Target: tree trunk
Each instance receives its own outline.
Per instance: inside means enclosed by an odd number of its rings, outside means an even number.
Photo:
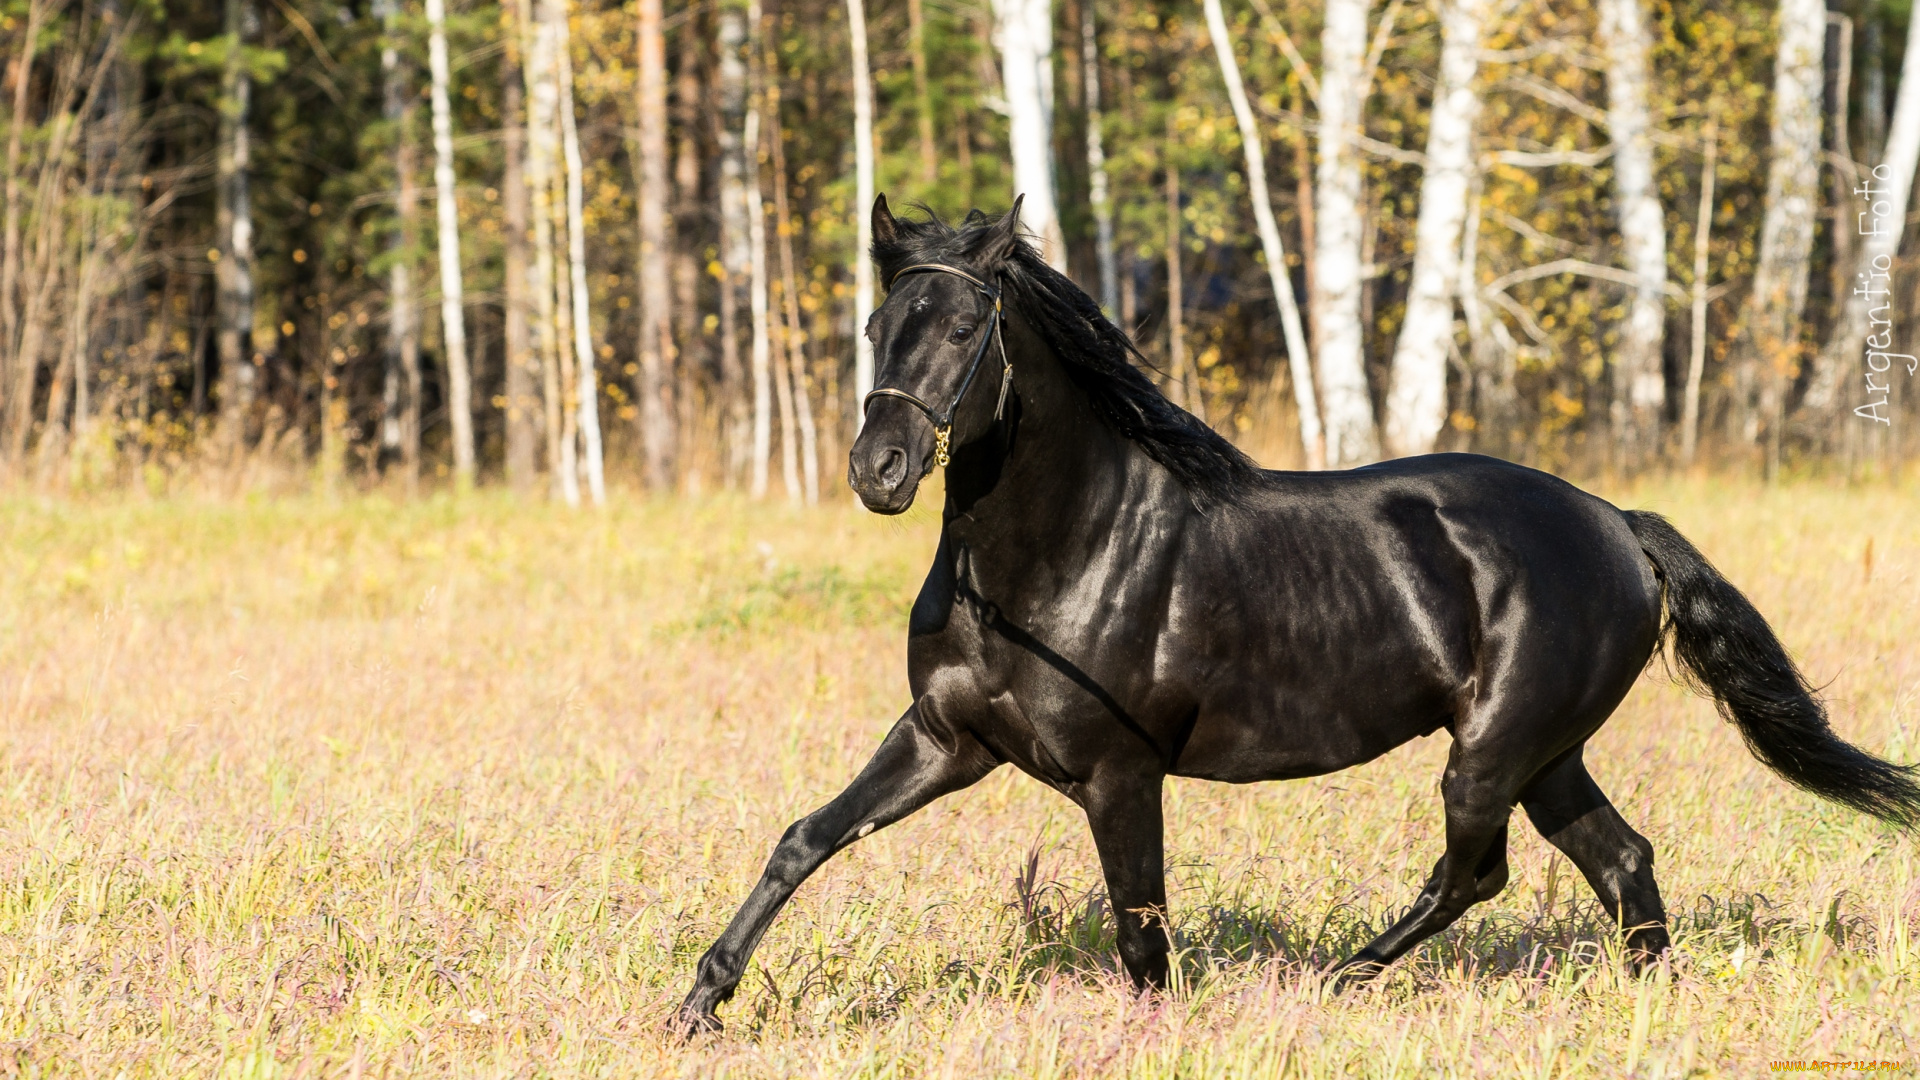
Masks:
[[[1360,163],[1354,139],[1362,124],[1365,95],[1368,0],[1328,0],[1325,6],[1319,98],[1320,150],[1316,188],[1316,268],[1318,290],[1314,297],[1313,320],[1328,464],[1337,468],[1368,463],[1380,455],[1365,372],[1362,315],[1364,217]]]
[[[583,467],[594,506],[605,504],[603,449],[599,422],[596,365],[592,343],[585,255],[583,162],[576,122],[566,0],[545,0],[549,19],[555,27],[559,115],[566,172],[566,214],[571,294],[571,313],[578,396],[577,411]]]
[[[1305,123],[1293,126],[1294,167],[1296,186],[1295,194],[1304,282],[1309,312],[1317,311],[1319,289],[1315,266],[1317,246],[1317,232],[1315,228],[1313,183],[1314,163]],[[1295,78],[1292,96],[1293,109],[1301,118],[1306,116],[1306,93],[1301,80]],[[1315,340],[1318,332],[1309,327],[1309,342]]]
[[[722,353],[722,383],[728,487],[742,483],[751,461],[751,415],[739,357],[738,332],[739,295],[750,275],[751,244],[748,232],[745,182],[747,149],[742,139],[747,109],[747,70],[741,55],[748,36],[743,11],[730,0],[720,5],[717,14],[718,62],[718,142],[720,153],[720,326]]]
[[[528,106],[527,123],[528,132],[527,181],[532,199],[534,244],[533,283],[540,368],[547,468],[554,491],[572,506],[579,500],[560,377],[562,348],[558,332],[557,277],[553,243],[555,148],[554,130],[557,108],[552,27],[546,19],[534,20],[530,0],[519,0],[520,25],[524,28]]]
[[[1889,296],[1893,259],[1900,247],[1920,153],[1920,18],[1911,19],[1892,120],[1885,139],[1885,156],[1862,180],[1847,225],[1861,238],[1852,285],[1825,349],[1821,353],[1804,405],[1813,412],[1838,414],[1838,406],[1853,400],[1862,418],[1890,424],[1889,406],[1873,409],[1873,402],[1886,402],[1894,358]],[[1850,399],[1842,398],[1841,386],[1858,371],[1865,378],[1861,391]]]
[[[456,491],[472,487],[475,477],[475,447],[471,400],[471,373],[469,368],[464,311],[464,287],[461,263],[448,85],[450,76],[445,27],[445,0],[424,0],[430,27],[430,56],[433,135],[436,158],[435,172],[443,345],[448,376],[448,404],[453,450],[453,475]]]
[[[935,140],[934,113],[930,88],[925,39],[925,24],[922,0],[908,0],[909,26],[909,42],[915,90],[922,183],[930,188],[938,182],[938,161]]]
[[[1438,77],[1430,114],[1416,232],[1416,250],[1403,321],[1393,357],[1386,407],[1385,438],[1387,451],[1393,455],[1430,454],[1447,419],[1446,366],[1454,334],[1454,302],[1459,290],[1461,232],[1467,212],[1474,130],[1482,105],[1475,84],[1487,0],[1445,0],[1440,11],[1442,41]]]
[[[1691,334],[1689,363],[1684,392],[1682,422],[1682,457],[1685,464],[1693,464],[1697,448],[1700,390],[1704,369],[1707,341],[1707,286],[1710,235],[1714,212],[1718,142],[1718,122],[1710,116],[1704,132],[1705,150],[1694,240],[1693,275],[1691,286]]]
[[[1096,225],[1096,255],[1100,279],[1100,300],[1103,311],[1110,320],[1118,316],[1118,290],[1113,207],[1110,195],[1103,141],[1103,118],[1099,69],[1099,57],[1094,4],[1089,0],[1085,0],[1080,6],[1082,18],[1082,78],[1086,90],[1087,162],[1091,203]]]
[[[1052,152],[1053,76],[1052,67],[1052,0],[993,0],[998,20],[998,44],[1002,59],[1002,81],[1010,116],[1010,150],[1015,196],[1025,196],[1022,208],[1023,225],[1041,240],[1043,258],[1058,271],[1066,270],[1066,248],[1059,220],[1054,187]]]
[[[793,242],[795,223],[789,209],[783,127],[781,121],[778,64],[770,51],[767,55],[767,115],[771,126],[769,134],[775,205],[776,232],[779,248],[784,319],[784,343],[800,442],[800,461],[804,498],[808,505],[818,504],[820,491],[817,430],[812,410],[805,345],[806,336],[799,306]]]
[[[411,273],[413,256],[415,192],[415,154],[411,131],[413,97],[399,53],[399,13],[397,3],[386,0],[375,10],[382,23],[383,116],[393,132],[396,179],[396,225],[389,237],[389,308],[384,353],[380,446],[382,456],[400,458],[410,486],[417,478],[418,426],[418,314]]]
[[[216,265],[218,322],[216,344],[221,366],[221,425],[229,450],[243,449],[256,386],[252,328],[254,303],[251,201],[249,189],[251,81],[241,51],[258,33],[258,18],[251,0],[225,0],[225,33],[234,43],[223,70],[216,184],[216,222],[220,259]]]
[[[529,282],[529,202],[524,162],[526,135],[519,51],[510,41],[502,88],[503,149],[505,158],[503,189],[505,228],[504,258],[505,466],[510,488],[519,493],[530,491],[537,471],[536,450],[539,436],[536,421],[538,402],[536,383],[538,363],[532,345],[529,323],[531,300]]]
[[[17,403],[9,400],[8,388],[16,382],[13,366],[19,362],[17,346],[18,314],[15,297],[19,281],[20,249],[20,199],[19,166],[23,128],[25,124],[34,47],[45,11],[44,0],[29,0],[19,57],[15,65],[15,81],[6,160],[4,244],[0,254],[0,421],[6,421],[16,410]],[[0,422],[0,434],[11,425]],[[31,415],[22,408],[22,415]]]
[[[874,383],[874,359],[872,345],[864,331],[874,309],[871,214],[876,197],[872,91],[863,0],[846,0],[849,19],[851,50],[856,180],[854,215],[856,222],[856,246],[854,257],[853,335],[855,348],[855,371],[853,405],[856,432],[865,424],[864,402]]]
[[[1780,0],[1771,129],[1771,155],[1758,261],[1737,351],[1735,437],[1750,443],[1767,432],[1769,472],[1776,460],[1784,394],[1796,365],[1800,323],[1808,289],[1809,264],[1817,208],[1821,127],[1825,9],[1820,0]]]
[[[773,398],[768,301],[768,272],[764,201],[760,185],[759,164],[762,115],[757,63],[762,34],[759,0],[749,0],[748,11],[749,37],[750,91],[743,131],[744,184],[748,246],[748,276],[751,341],[750,372],[752,387],[752,456],[750,472],[750,495],[758,500],[766,495],[771,441]]]
[[[636,261],[640,309],[638,350],[639,370],[635,388],[648,487],[658,493],[671,489],[674,445],[672,385],[667,368],[672,354],[667,203],[669,199],[665,63],[661,0],[639,0],[637,110],[639,125],[637,164],[640,173],[638,187],[639,246]]]
[[[1219,0],[1205,0],[1205,17],[1240,132],[1252,204],[1270,281],[1281,317],[1305,456],[1310,469],[1324,468],[1325,444],[1307,347],[1283,247],[1268,193],[1263,145],[1244,87]]]
[[[698,37],[691,23],[681,31],[680,68],[676,75],[675,108],[681,130],[675,160],[675,212],[671,225],[674,235],[673,263],[674,313],[678,326],[677,342],[669,353],[663,342],[663,367],[678,369],[675,397],[679,441],[673,452],[682,466],[682,484],[691,488],[697,481],[693,449],[698,427],[699,382],[705,367],[706,349],[700,344],[699,285],[702,264],[698,255],[696,223],[705,213],[700,201],[701,171],[698,130],[701,98]]]
[[[1648,111],[1649,36],[1640,0],[1600,0],[1600,34],[1606,53],[1609,125],[1613,142],[1614,194],[1625,258],[1637,281],[1613,361],[1611,418],[1615,443],[1623,464],[1632,469],[1658,451],[1660,418],[1666,400],[1662,362],[1665,321],[1666,237],[1653,161],[1652,126]]]

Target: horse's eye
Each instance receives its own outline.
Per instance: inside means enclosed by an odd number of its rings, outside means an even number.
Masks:
[[[970,338],[974,330],[972,325],[963,324],[955,328],[952,332],[951,339],[956,342],[964,342]]]

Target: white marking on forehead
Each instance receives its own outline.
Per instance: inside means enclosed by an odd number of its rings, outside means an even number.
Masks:
[[[925,311],[930,305],[930,299],[924,295],[915,300],[911,308],[915,312]]]

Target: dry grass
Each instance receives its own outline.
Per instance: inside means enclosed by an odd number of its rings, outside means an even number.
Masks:
[[[1749,1076],[1781,1058],[1920,1059],[1920,891],[1913,840],[1798,794],[1762,771],[1708,707],[1651,672],[1592,748],[1593,771],[1656,849],[1680,951],[1648,980],[1626,977],[1584,882],[1523,823],[1514,830],[1512,885],[1366,993],[1324,1002],[1311,970],[1360,942],[1409,901],[1439,848],[1439,736],[1332,778],[1245,788],[1174,781],[1168,791],[1172,880],[1183,960],[1177,992],[1139,1001],[1116,978],[1095,863],[1075,808],[1011,770],[855,846],[804,887],[765,941],[719,1037],[681,1046],[661,1024],[785,824],[839,789],[904,705],[903,618],[938,524],[926,511],[889,523],[840,507],[807,513],[722,502],[617,505],[601,516],[507,501],[0,501],[0,1071],[104,1076],[646,1075],[669,1076]],[[1833,696],[1838,727],[1871,748],[1920,759],[1920,487],[1799,484],[1775,489],[1694,479],[1623,493],[1622,503],[1664,510],[1751,593]]]

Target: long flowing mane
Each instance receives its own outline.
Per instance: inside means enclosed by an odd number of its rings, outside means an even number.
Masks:
[[[1026,238],[1016,236],[1009,252],[993,267],[981,267],[984,251],[995,236],[1003,236],[1002,221],[973,210],[959,227],[950,226],[922,206],[923,219],[896,218],[896,235],[887,242],[876,238],[871,252],[885,283],[901,268],[915,263],[949,261],[984,269],[996,275],[1007,306],[1017,312],[1061,361],[1074,384],[1086,394],[1097,416],[1116,433],[1128,438],[1176,477],[1198,504],[1231,502],[1261,475],[1257,466],[1219,433],[1166,398],[1138,366],[1146,362],[1128,336],[1103,315],[1096,302],[1068,278],[1049,266]]]

